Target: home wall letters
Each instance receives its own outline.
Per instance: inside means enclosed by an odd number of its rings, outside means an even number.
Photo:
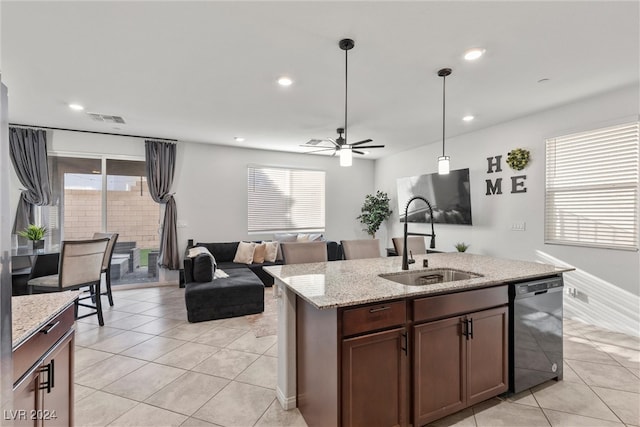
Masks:
[[[519,175],[511,177],[511,194],[522,193],[526,193],[527,189],[525,186],[526,175]],[[502,178],[500,177],[492,181],[492,179],[486,179],[486,196],[495,195],[502,195]],[[501,163],[502,155],[498,155],[491,157],[487,157],[488,166],[487,170],[487,174],[502,172]]]

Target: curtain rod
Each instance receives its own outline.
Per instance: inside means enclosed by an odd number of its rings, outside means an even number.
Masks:
[[[81,130],[64,128],[41,126],[27,125],[23,124],[9,123],[9,126],[27,128],[54,130],[78,132],[103,135],[118,136],[138,138],[153,140],[175,142],[179,141],[175,139],[162,138],[145,136],[124,134],[116,133],[112,133],[95,131]]]

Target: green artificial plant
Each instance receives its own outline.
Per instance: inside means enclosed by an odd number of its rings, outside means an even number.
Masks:
[[[389,199],[387,193],[378,190],[375,195],[368,194],[365,198],[365,201],[361,209],[362,214],[356,218],[367,227],[362,230],[365,231],[373,238],[380,227],[383,221],[391,216],[392,212],[389,205]]]
[[[454,245],[458,252],[464,252],[471,246],[463,242],[459,242]]]
[[[507,164],[513,169],[519,171],[525,168],[528,164],[530,160],[530,153],[527,149],[517,148],[508,152],[507,160]]]
[[[38,226],[34,224],[30,224],[23,230],[18,232],[17,234],[29,240],[36,241],[42,240],[47,231],[46,226]]]

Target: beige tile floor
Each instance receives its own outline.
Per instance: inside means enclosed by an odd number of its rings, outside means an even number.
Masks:
[[[77,426],[307,426],[298,410],[283,411],[275,397],[277,351],[275,336],[255,338],[245,317],[190,324],[185,320],[184,289],[167,286],[114,291],[115,307],[105,309],[105,327],[98,327],[94,316],[76,321],[75,382],[75,417]],[[436,422],[433,426],[640,426],[640,339],[607,331],[571,320],[565,320],[564,331],[565,373],[563,382],[552,381],[508,398],[495,398]]]

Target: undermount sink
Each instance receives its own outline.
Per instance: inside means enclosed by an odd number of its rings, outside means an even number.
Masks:
[[[417,271],[406,271],[394,273],[381,274],[379,277],[405,285],[412,286],[421,286],[471,279],[473,278],[482,277],[482,275],[453,269],[442,268],[440,269],[433,269]]]

